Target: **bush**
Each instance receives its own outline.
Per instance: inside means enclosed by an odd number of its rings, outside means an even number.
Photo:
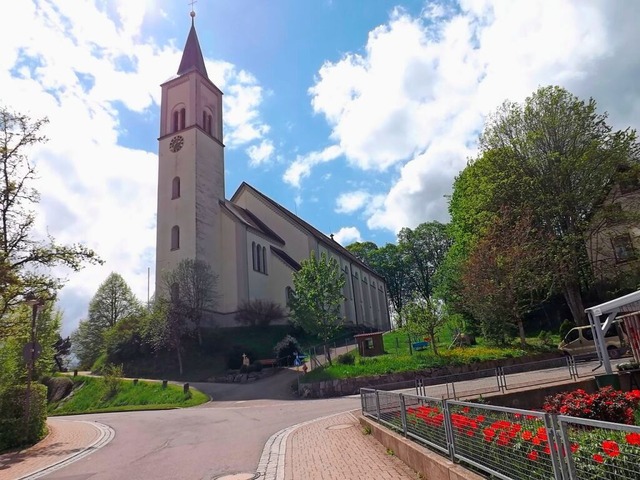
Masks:
[[[355,354],[352,352],[348,352],[338,356],[336,360],[337,363],[343,365],[354,365],[355,363]]]
[[[573,322],[567,319],[565,319],[562,323],[559,328],[559,333],[561,340],[564,339],[567,334],[570,330],[576,326]]]
[[[552,338],[551,333],[544,330],[540,330],[538,337],[538,341],[539,340],[541,345],[546,346],[550,346],[552,343]]]
[[[8,388],[0,392],[0,452],[14,447],[33,444],[43,438],[46,432],[47,404],[47,391],[43,384],[31,383],[31,392],[30,413],[26,433],[24,427],[24,421],[26,397],[26,386],[22,385]]]
[[[73,382],[71,378],[67,377],[50,377],[43,380],[43,384],[47,386],[47,401],[50,403],[58,402],[70,394],[73,388]]]
[[[283,362],[289,365],[293,365],[294,353],[296,352],[301,353],[301,348],[298,342],[295,338],[290,335],[286,335],[283,339],[278,342],[274,348],[275,355],[279,362]]]
[[[267,327],[273,321],[279,320],[285,317],[286,313],[280,304],[274,302],[269,300],[255,299],[254,300],[246,301],[241,304],[239,309],[235,316],[235,320],[239,323],[246,326],[252,326]]]
[[[103,354],[100,354],[91,367],[91,371],[92,373],[97,375],[102,374],[103,370],[107,364],[107,354],[105,353],[101,353]]]
[[[121,380],[123,376],[123,365],[116,365],[108,364],[103,368],[102,379],[103,384],[105,388],[105,397],[108,398],[113,397],[117,393],[120,386]]]
[[[635,390],[626,393],[614,390],[611,386],[600,388],[596,393],[590,394],[581,389],[570,392],[565,392],[551,396],[545,398],[543,408],[546,412],[582,418],[627,424],[634,424],[634,411],[640,403],[640,390]]]

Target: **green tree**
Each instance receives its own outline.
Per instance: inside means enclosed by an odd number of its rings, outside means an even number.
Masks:
[[[309,258],[301,261],[301,269],[293,274],[294,291],[289,301],[292,321],[309,334],[316,336],[326,344],[343,326],[344,318],[341,313],[341,306],[344,300],[343,293],[345,279],[335,258],[328,258],[324,252],[318,259],[313,251]],[[325,354],[330,365],[331,363],[330,352],[325,346]]]
[[[398,245],[406,259],[406,265],[410,265],[409,274],[409,283],[413,297],[429,304],[431,303],[435,285],[434,281],[436,272],[442,263],[448,250],[451,246],[452,242],[446,225],[435,221],[420,224],[413,230],[405,227],[398,233]]]
[[[411,270],[411,266],[409,262],[409,257],[403,254],[401,248],[395,244],[389,243],[380,248],[372,254],[372,265],[375,269],[385,280],[387,290],[388,298],[395,313],[398,327],[402,327],[404,323],[404,308],[411,295],[410,288]]]
[[[577,324],[585,324],[584,306],[581,293],[592,279],[585,243],[590,221],[600,206],[603,196],[618,178],[620,170],[638,162],[640,148],[636,140],[636,132],[630,129],[615,131],[607,124],[607,114],[598,114],[595,100],[582,101],[561,87],[541,87],[521,104],[506,102],[487,120],[480,142],[481,155],[491,154],[492,171],[500,171],[499,182],[484,190],[490,197],[473,201],[484,205],[483,211],[496,213],[501,206],[507,205],[516,213],[528,210],[532,211],[534,224],[548,235],[550,240],[544,247],[544,252],[552,261],[554,282],[563,294]]]
[[[90,368],[98,357],[105,351],[105,334],[120,321],[129,317],[138,315],[143,308],[121,275],[112,272],[98,288],[89,305],[88,318],[80,322],[78,328],[72,335],[72,349],[80,361],[81,368]]]
[[[406,327],[411,337],[427,334],[430,339],[430,344],[435,355],[439,355],[437,347],[436,336],[438,329],[445,323],[446,319],[444,312],[443,305],[438,301],[427,302],[419,300],[407,304],[405,308]]]
[[[31,186],[36,177],[36,171],[27,156],[29,150],[37,144],[45,142],[46,138],[41,131],[47,122],[47,118],[34,120],[27,116],[13,111],[4,106],[0,106],[0,159],[2,176],[0,174],[0,340],[12,334],[21,326],[15,322],[21,320],[19,316],[7,315],[10,311],[23,301],[26,294],[32,294],[40,298],[51,298],[64,284],[64,278],[53,276],[50,269],[57,266],[65,266],[75,271],[79,270],[84,262],[95,263],[101,262],[93,251],[79,244],[69,246],[57,244],[52,238],[38,239],[32,231],[35,223],[35,215],[31,209],[39,200],[38,192]]]
[[[378,251],[378,247],[375,243],[368,241],[364,242],[355,242],[345,247],[348,250],[357,258],[373,268],[375,263],[374,256]]]

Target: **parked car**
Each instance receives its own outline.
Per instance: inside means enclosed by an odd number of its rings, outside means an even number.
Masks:
[[[590,326],[583,326],[579,327],[575,327],[569,331],[558,347],[562,351],[567,355],[575,356],[591,354],[596,354],[596,348],[593,333]],[[605,335],[605,342],[609,357],[614,359],[619,358],[627,344],[626,339],[626,335],[620,322],[614,322]]]

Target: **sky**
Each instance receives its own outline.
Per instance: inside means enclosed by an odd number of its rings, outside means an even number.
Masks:
[[[640,28],[640,2],[632,0],[519,1],[495,0],[426,1],[350,0],[197,0],[195,23],[210,79],[223,91],[224,133],[227,199],[244,180],[345,245],[354,241],[395,242],[397,231],[428,221],[448,221],[447,202],[454,178],[477,153],[477,140],[486,119],[505,100],[521,102],[540,86],[559,85],[581,98],[594,98],[615,129],[640,128]],[[59,306],[64,312],[63,334],[69,334],[86,315],[89,300],[111,271],[120,273],[143,302],[154,282],[160,84],[176,74],[191,20],[189,2],[160,0],[22,0],[0,3],[0,103],[35,118],[49,117],[45,132],[50,141],[27,152],[39,175],[35,187],[40,191],[35,236],[52,235],[59,243],[82,243],[95,250],[105,262],[103,266],[88,266],[79,273],[58,271],[69,279],[59,296]]]

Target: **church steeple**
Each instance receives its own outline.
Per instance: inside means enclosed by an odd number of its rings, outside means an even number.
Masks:
[[[195,28],[194,22],[195,12],[191,11],[192,23],[184,49],[180,65],[177,74],[182,75],[192,70],[196,70],[208,79],[207,73],[201,49]]]

